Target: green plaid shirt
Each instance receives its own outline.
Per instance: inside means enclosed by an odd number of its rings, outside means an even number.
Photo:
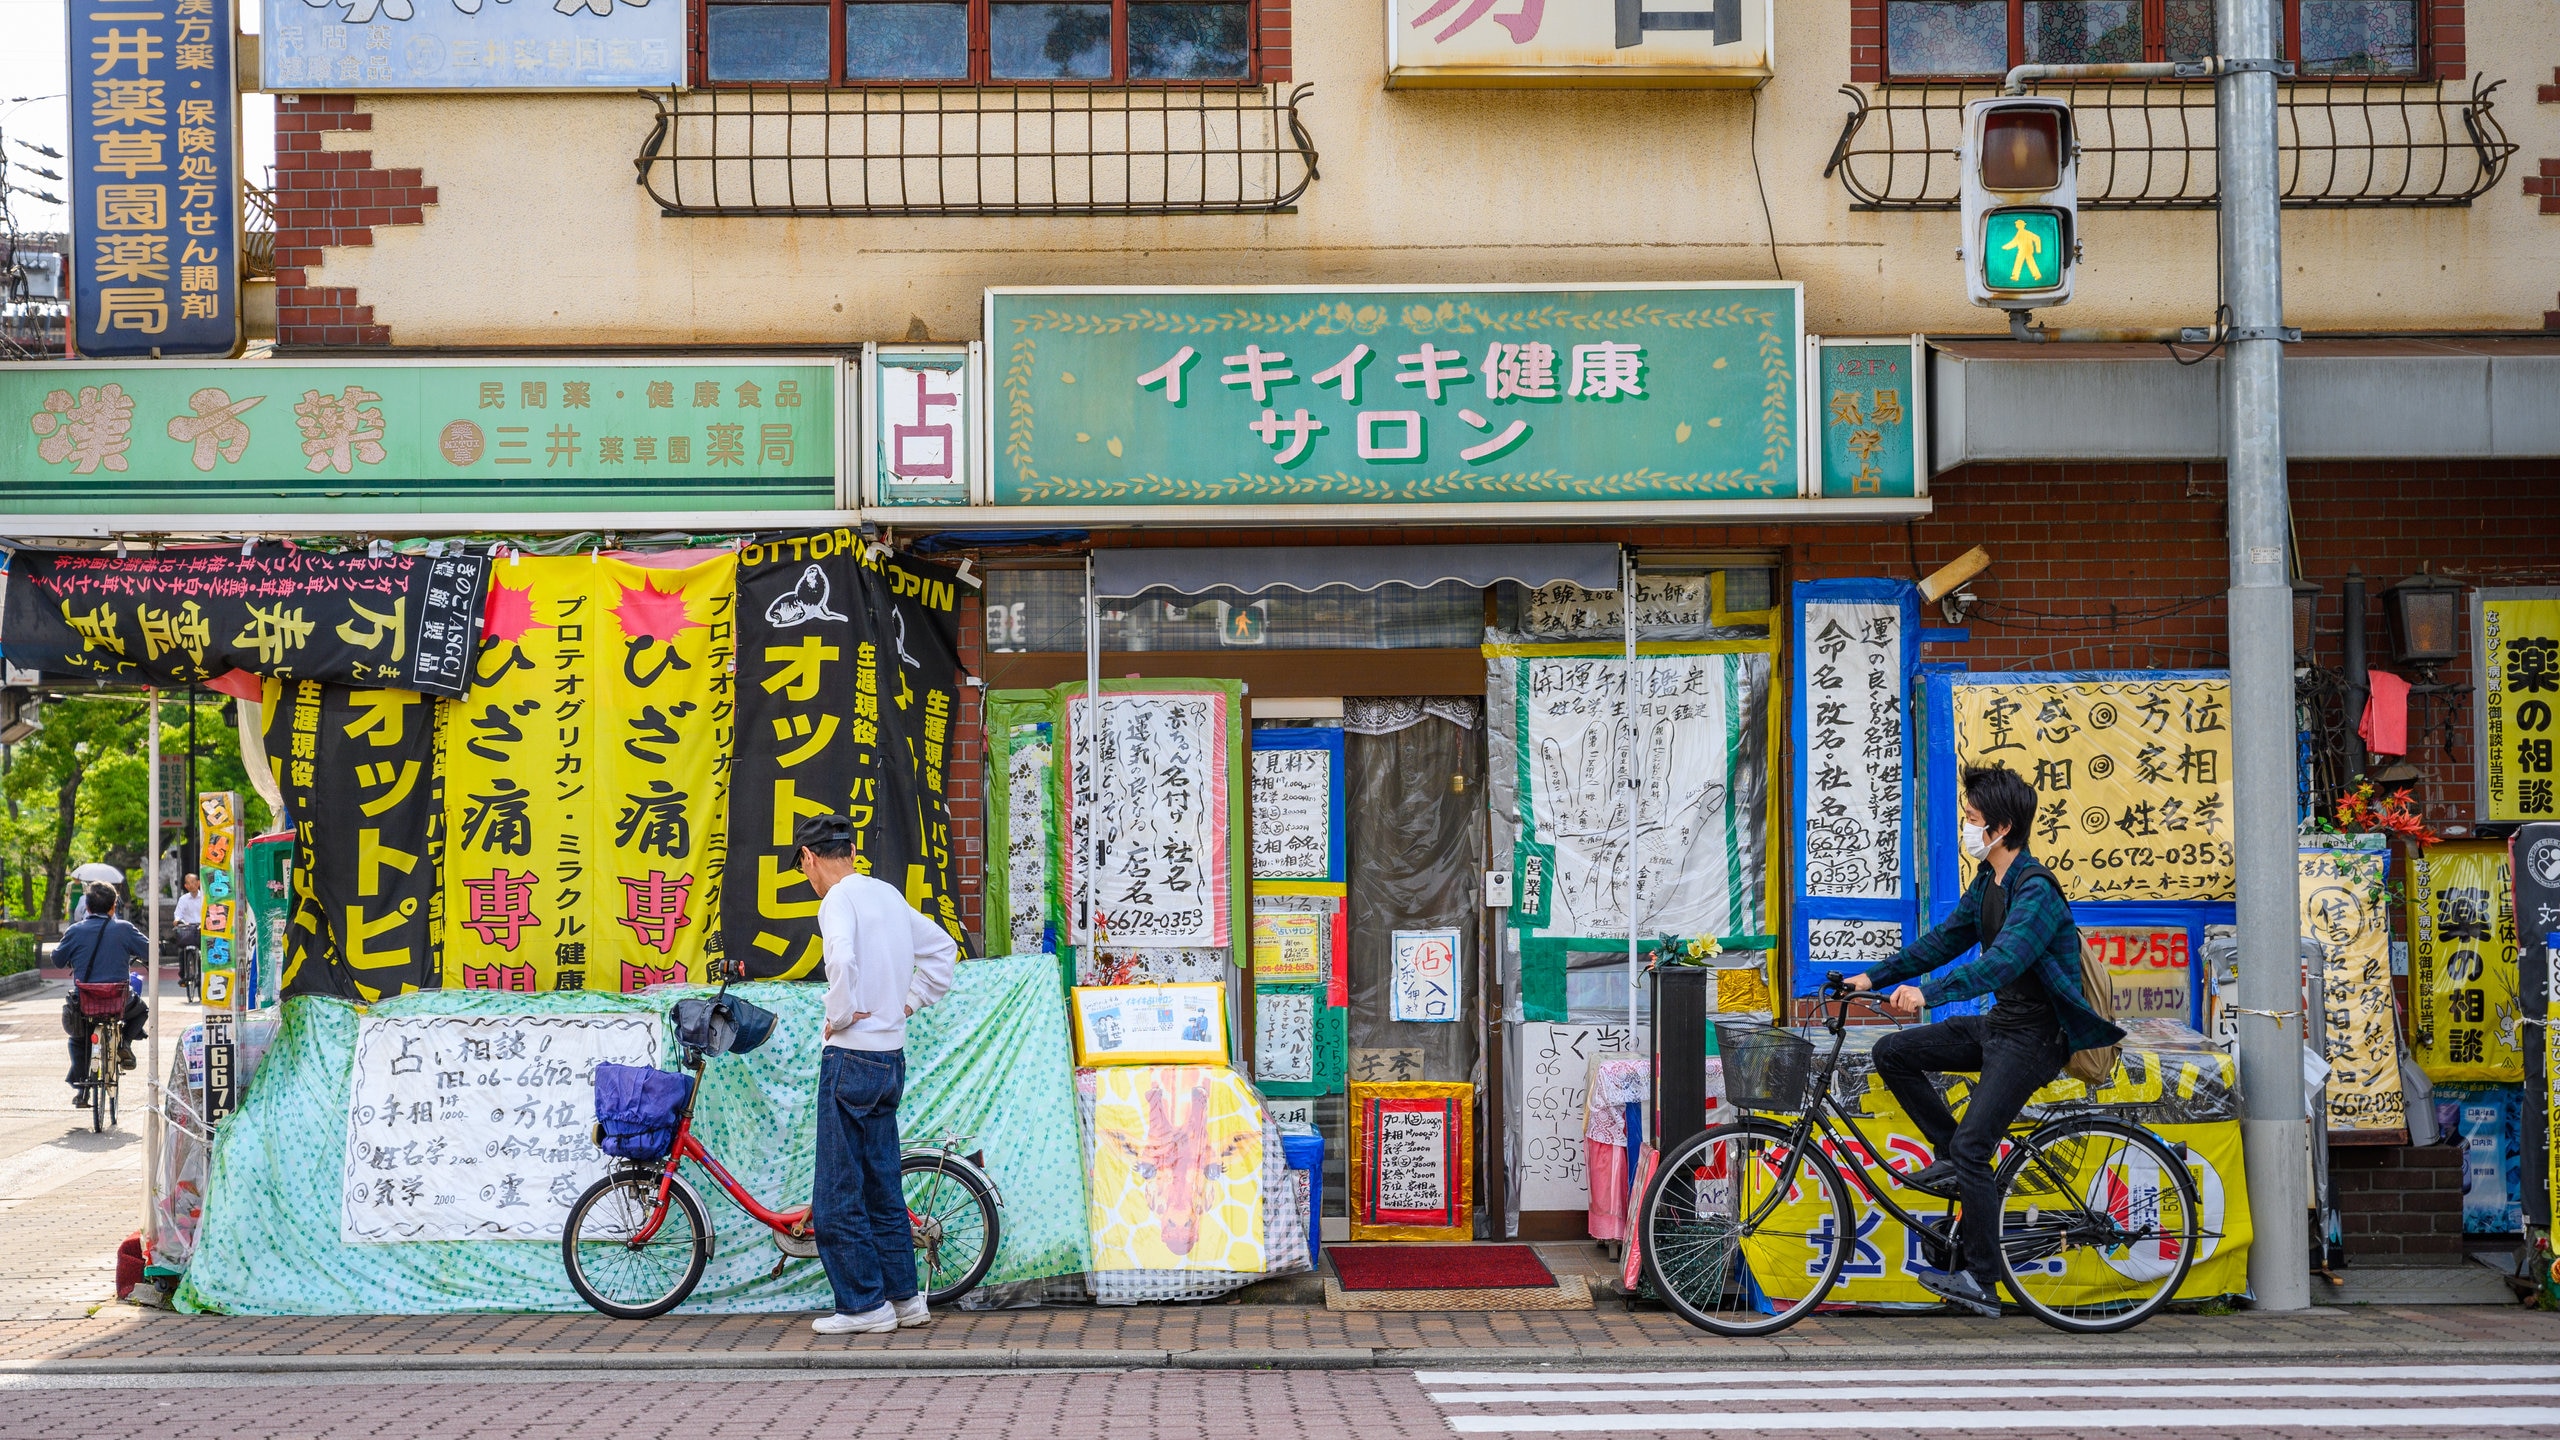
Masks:
[[[2009,906],[1999,934],[1972,959],[1919,986],[1926,1001],[1933,1006],[1989,995],[2026,973],[2037,975],[2052,998],[2064,1037],[2074,1050],[2097,1048],[2120,1042],[2123,1032],[2088,1008],[2082,989],[2079,935],[2057,880],[2023,851],[2011,866],[2004,886]],[[1868,976],[1878,991],[1928,973],[1979,944],[1982,901],[1992,877],[1986,860],[1953,914]],[[2051,883],[2031,883],[2039,875]]]

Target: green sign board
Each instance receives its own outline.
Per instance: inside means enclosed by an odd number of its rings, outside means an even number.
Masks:
[[[1562,289],[991,290],[988,302],[991,500],[997,505],[1118,507],[1720,500],[1799,495],[1802,463],[1797,446],[1801,305],[1798,285],[1706,284]]]
[[[275,362],[0,366],[0,515],[275,515],[280,513],[619,512],[835,508],[838,454],[835,364],[679,359],[590,362]]]
[[[1813,346],[1820,492],[1823,497],[1910,497],[1926,493],[1920,428],[1925,400],[1922,346],[1912,340],[1824,340]]]
[[[2008,208],[1992,210],[1985,215],[1983,240],[1980,247],[1983,286],[2003,293],[2023,293],[2053,290],[2061,286],[2064,266],[2062,211],[2046,208]]]

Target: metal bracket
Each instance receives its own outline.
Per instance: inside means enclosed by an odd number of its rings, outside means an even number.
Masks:
[[[2289,60],[2221,57],[2214,57],[2197,67],[2206,73],[2215,74],[2271,73],[2281,78],[2293,78],[2296,74],[2296,65]]]
[[[2303,333],[2299,327],[2281,326],[2247,327],[2234,326],[2222,329],[2221,338],[2227,342],[2272,341],[2283,343],[2302,343]]]

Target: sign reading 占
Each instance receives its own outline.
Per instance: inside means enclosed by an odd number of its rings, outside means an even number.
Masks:
[[[1476,0],[1387,0],[1389,87],[1674,86],[1755,87],[1771,77],[1771,0],[1627,0],[1552,6],[1534,0],[1496,14],[1496,6]]]
[[[161,0],[145,5],[76,0],[69,6],[69,97],[73,260],[72,339],[80,355],[99,359],[230,356],[240,348],[238,107],[231,0]],[[33,437],[24,423],[5,425],[44,453],[83,447],[76,411],[128,414],[131,407],[108,395],[119,388],[96,371],[30,415]]]
[[[1796,402],[1802,309],[1796,285],[1705,284],[1561,289],[990,290],[988,316],[993,504],[1061,507],[1695,501],[1795,497],[1800,489]]]

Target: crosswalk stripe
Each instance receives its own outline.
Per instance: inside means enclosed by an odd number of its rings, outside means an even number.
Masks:
[[[2123,1366],[2082,1368],[2048,1367],[1897,1369],[1792,1365],[1781,1368],[1738,1370],[1605,1372],[1547,1371],[1415,1371],[1415,1379],[1423,1386],[1560,1386],[1571,1385],[1712,1386],[1777,1382],[1811,1383],[1855,1381],[1863,1386],[1907,1382],[1956,1381],[2117,1381],[2126,1375]],[[2392,1379],[2478,1381],[2560,1380],[2560,1365],[2512,1365],[2376,1366],[2308,1365],[2179,1367],[2144,1372],[2162,1384],[2208,1380],[2335,1380]]]
[[[1750,1431],[2055,1429],[2061,1420],[2073,1431],[2116,1429],[2186,1429],[2210,1431],[2240,1428],[2419,1428],[2448,1431],[2469,1428],[2560,1427],[2560,1407],[2445,1406],[2422,1408],[2331,1409],[2249,1408],[2188,1409],[2159,1408],[2020,1413],[2002,1413],[1973,1410],[1887,1410],[1806,1414],[1706,1414],[1672,1413],[1565,1416],[1470,1415],[1449,1417],[1448,1423],[1457,1433],[1516,1433],[1684,1431]]]
[[[1860,1388],[1893,1401],[1940,1399],[1985,1401],[2046,1398],[2141,1398],[2168,1395],[2183,1399],[2365,1398],[2383,1400],[2467,1397],[2560,1397],[2560,1384],[2515,1383],[2289,1384],[2199,1383],[2081,1384],[2058,1386],[2013,1386],[1915,1385],[1890,1381]],[[1428,1399],[1441,1404],[1611,1402],[1692,1400],[1732,1402],[1836,1401],[1844,1392],[1835,1387],[1754,1387],[1695,1389],[1473,1390],[1429,1392]]]

